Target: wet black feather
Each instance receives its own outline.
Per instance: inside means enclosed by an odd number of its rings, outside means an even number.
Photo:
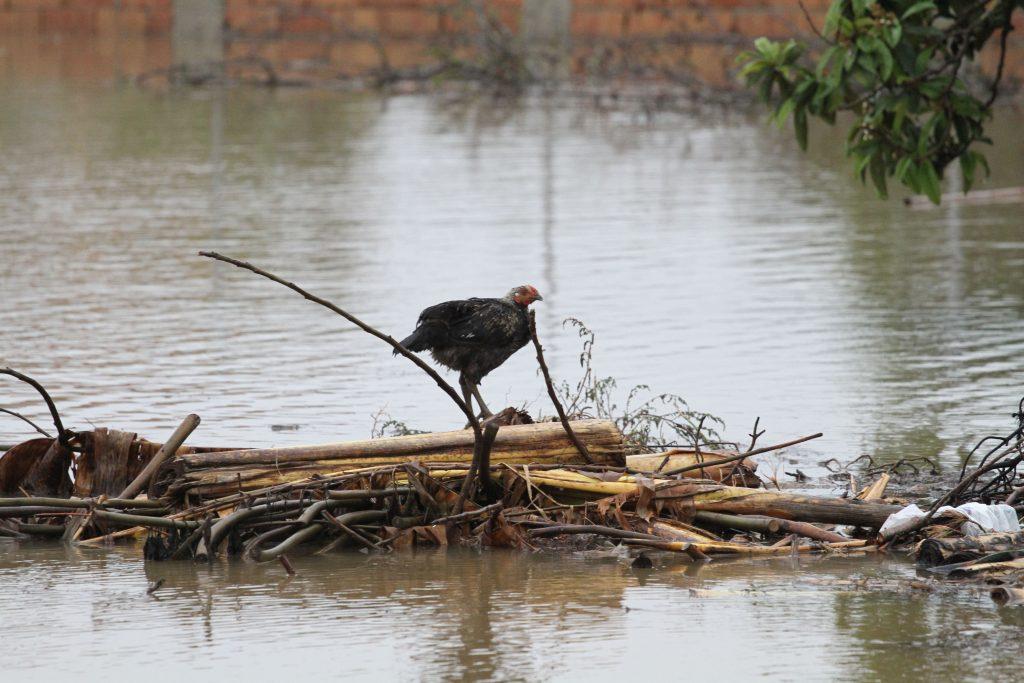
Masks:
[[[437,362],[464,375],[475,384],[505,361],[528,342],[530,338],[527,309],[509,299],[487,298],[472,298],[444,302],[424,309],[420,314],[415,331],[402,341],[402,345],[412,351],[429,351]]]

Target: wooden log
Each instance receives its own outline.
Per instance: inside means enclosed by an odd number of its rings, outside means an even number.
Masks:
[[[762,515],[796,521],[859,526],[878,529],[890,515],[900,510],[900,506],[845,499],[808,496],[789,493],[754,490],[731,487],[722,487],[717,491],[710,491],[694,495],[693,500],[696,510],[752,515]]]
[[[1011,586],[997,586],[990,591],[990,597],[999,607],[1008,606],[1024,605],[1024,589]]]
[[[186,470],[267,465],[280,468],[311,463],[338,470],[347,467],[367,467],[402,463],[416,457],[421,463],[470,461],[474,448],[473,432],[466,430],[450,431],[320,445],[190,454],[179,457]],[[508,463],[547,463],[584,464],[578,452],[558,422],[505,426],[499,431],[492,448],[492,461]],[[622,435],[613,422],[605,420],[581,420],[573,423],[573,430],[585,444],[596,463],[620,466],[624,464],[624,443]]]
[[[921,564],[927,566],[945,565],[970,561],[998,552],[1018,550],[1024,551],[1024,531],[1012,533],[997,533],[955,538],[932,538],[924,540],[916,548],[916,559]]]
[[[471,430],[448,432],[300,447],[213,452],[182,455],[174,461],[181,471],[167,489],[168,494],[179,495],[185,492],[203,497],[219,496],[292,482],[315,476],[335,475],[365,468],[403,464],[416,458],[421,464],[467,462],[473,457],[474,441]],[[582,458],[558,422],[501,427],[491,448],[491,461],[496,464],[582,464]],[[621,465],[624,461],[625,445],[621,434],[612,421],[587,420],[574,423],[574,432],[586,445],[592,459],[603,464]]]

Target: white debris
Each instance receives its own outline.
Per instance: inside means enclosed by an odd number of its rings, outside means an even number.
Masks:
[[[987,505],[971,501],[957,507],[944,506],[937,511],[936,517],[948,512],[958,513],[971,521],[962,528],[966,535],[977,535],[981,533],[1004,532],[1019,532],[1021,528],[1015,509],[1005,504]],[[889,516],[880,529],[880,535],[884,538],[890,538],[911,527],[928,514],[914,503]]]

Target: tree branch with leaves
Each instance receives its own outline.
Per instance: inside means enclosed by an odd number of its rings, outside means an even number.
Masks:
[[[847,135],[846,154],[853,159],[855,172],[864,183],[869,177],[880,196],[886,197],[890,178],[938,204],[941,196],[941,178],[951,162],[958,161],[963,175],[965,192],[973,186],[979,168],[989,171],[985,157],[975,146],[988,143],[984,128],[996,99],[1005,64],[1008,34],[1013,30],[1013,13],[1024,8],[1024,0],[833,0],[819,34],[821,46],[812,53],[801,41],[757,39],[754,50],[740,54],[741,75],[773,109],[772,118],[781,125],[791,117],[800,147],[806,150],[809,119],[816,118],[831,124],[845,111],[854,117]],[[991,82],[982,90],[969,86],[963,67],[998,33],[999,64]]]

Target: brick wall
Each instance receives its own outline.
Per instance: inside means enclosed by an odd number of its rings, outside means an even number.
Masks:
[[[477,33],[477,18],[467,10],[464,0],[225,0],[225,58],[241,63],[252,56],[271,64],[282,76],[314,80],[361,75],[385,65],[399,69],[436,64],[439,47],[458,55],[471,55]],[[569,69],[578,77],[671,79],[731,84],[735,55],[758,36],[783,37],[810,33],[797,0],[574,0],[570,29],[572,41]],[[19,38],[30,36],[67,36],[95,44],[91,52],[104,53],[104,46],[131,44],[140,61],[119,64],[122,71],[151,66],[163,59],[166,67],[173,59],[166,45],[173,21],[173,0],[0,0],[0,38],[6,47],[6,61],[11,62]],[[512,32],[518,31],[524,0],[486,0],[487,11]],[[1011,55],[1006,64],[1009,76],[1024,80],[1024,45],[1024,19],[1018,14],[1021,30],[1011,35]],[[829,0],[805,0],[805,5],[820,26]],[[992,71],[996,56],[993,50],[980,57],[982,67]]]

